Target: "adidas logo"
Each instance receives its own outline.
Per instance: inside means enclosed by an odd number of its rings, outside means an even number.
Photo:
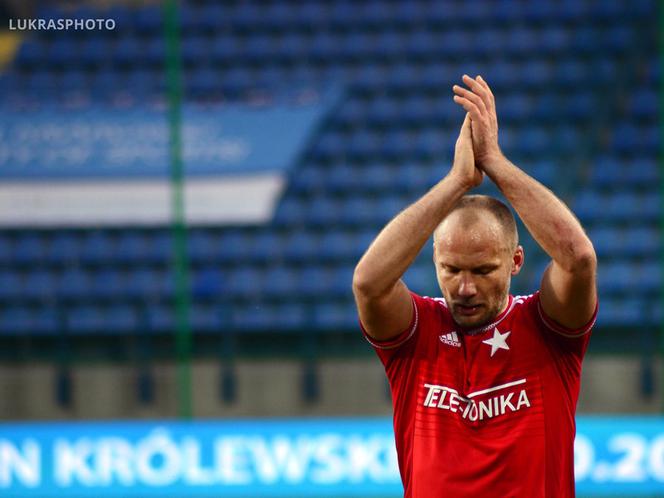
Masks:
[[[458,336],[456,332],[455,331],[450,333],[441,335],[439,337],[440,340],[445,344],[456,347],[461,347],[461,344],[458,338]]]

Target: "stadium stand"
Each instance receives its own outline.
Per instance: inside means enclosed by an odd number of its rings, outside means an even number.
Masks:
[[[353,266],[380,226],[445,174],[461,117],[451,100],[451,86],[463,72],[485,75],[497,94],[504,150],[532,175],[561,192],[590,231],[600,256],[601,326],[654,326],[660,283],[658,223],[661,203],[657,155],[659,145],[655,5],[653,1],[607,2],[598,0],[473,2],[420,0],[412,2],[385,0],[329,2],[325,0],[228,2],[182,1],[181,20],[185,99],[216,104],[250,101],[262,94],[281,96],[334,83],[344,88],[344,98],[316,133],[293,171],[271,222],[263,226],[190,227],[192,326],[195,333],[354,331],[356,323],[350,286]],[[11,229],[0,231],[0,334],[132,334],[144,329],[159,335],[172,332],[173,273],[169,270],[171,237],[166,227],[103,229]],[[162,103],[164,98],[164,41],[160,9],[115,7],[106,14],[118,23],[114,32],[30,33],[0,80],[2,108],[17,111],[61,106],[134,108]],[[545,260],[529,238],[524,236],[529,270],[515,281],[515,293],[531,292]],[[427,249],[406,277],[418,293],[437,294]],[[57,16],[57,9],[42,12],[40,17]],[[79,16],[95,15],[82,7]]]

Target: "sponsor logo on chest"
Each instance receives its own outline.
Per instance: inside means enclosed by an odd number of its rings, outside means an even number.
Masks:
[[[526,378],[470,393],[464,396],[454,389],[446,386],[425,383],[426,395],[423,403],[425,407],[458,413],[461,418],[473,422],[486,420],[512,413],[525,409],[530,408],[531,404],[526,389]]]

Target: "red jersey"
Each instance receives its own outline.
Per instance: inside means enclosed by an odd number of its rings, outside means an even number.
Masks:
[[[544,315],[537,293],[530,296],[509,296],[508,308],[489,324],[474,330],[463,330],[456,325],[443,299],[422,297],[412,293],[415,314],[411,328],[393,340],[381,343],[366,337],[375,348],[385,368],[390,383],[394,410],[394,427],[399,466],[406,498],[478,497],[485,498],[568,498],[574,496],[573,444],[575,433],[574,417],[580,386],[581,366],[597,311],[588,325],[578,330],[565,329]]]

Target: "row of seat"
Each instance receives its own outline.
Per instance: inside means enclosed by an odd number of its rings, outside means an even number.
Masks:
[[[350,297],[354,261],[340,265],[319,263],[302,266],[274,265],[263,268],[249,265],[249,260],[242,265],[224,269],[217,266],[203,266],[192,270],[189,277],[189,291],[194,300],[220,302],[238,300],[254,300],[303,301],[329,298],[346,299]],[[0,270],[0,302],[27,302],[31,301],[54,302],[81,301],[86,302],[109,301],[161,301],[173,299],[176,293],[173,270],[148,268],[125,270],[110,267],[94,271],[72,268],[61,271],[38,269],[23,271],[12,269]],[[599,275],[599,291],[604,294],[631,294],[635,296],[647,296],[657,292],[661,283],[661,265],[657,256],[659,246],[657,238],[649,248],[649,258],[631,259],[603,258]],[[415,265],[406,275],[406,279],[414,288],[432,291],[436,289],[434,272],[426,257],[421,257],[422,262]],[[521,282],[523,288],[539,282],[540,272],[531,271],[534,282]]]
[[[383,197],[387,195],[402,195],[404,205],[415,196],[419,196],[436,183],[444,176],[448,168],[436,162],[432,164],[413,162],[401,164],[397,161],[392,163],[375,162],[360,166],[347,162],[338,162],[324,167],[315,164],[307,165],[293,175],[289,185],[291,192],[299,197],[323,194],[337,196],[373,195]],[[519,165],[532,176],[547,185],[554,185],[559,167],[553,160],[538,160]]]
[[[457,59],[470,56],[491,57],[500,56],[508,58],[532,54],[533,50],[547,56],[571,53],[579,55],[622,51],[634,48],[635,34],[628,26],[617,26],[607,29],[600,28],[581,30],[581,37],[574,39],[576,31],[555,27],[540,30],[521,27],[501,30],[484,30],[478,35],[474,31],[455,29],[438,32],[419,29],[410,33],[387,31],[381,33],[318,31],[310,35],[295,33],[278,37],[269,35],[246,37],[223,35],[209,38],[197,36],[185,37],[181,45],[183,61],[195,64],[207,59],[223,64],[241,61],[248,63],[257,61],[338,60],[392,60],[402,58],[432,60],[443,58]],[[139,37],[124,35],[114,40],[97,35],[80,40],[68,37],[57,38],[51,42],[31,40],[21,46],[18,53],[17,68],[28,68],[44,66],[66,68],[98,66],[110,63],[120,66],[158,65],[163,63],[166,52],[164,36]]]
[[[12,269],[0,270],[0,301],[15,302],[35,300],[40,301],[161,300],[173,298],[175,294],[175,278],[172,270],[140,267],[132,270],[122,270],[111,267],[93,271],[87,271],[76,268],[57,271],[42,269],[23,271]],[[343,266],[321,265],[294,267],[279,265],[261,269],[245,264],[225,271],[213,265],[192,270],[190,286],[192,295],[197,298],[220,301],[226,300],[259,298],[274,299],[310,299],[328,296],[337,297],[349,297],[354,265],[347,264]]]
[[[0,236],[0,266],[19,267],[35,267],[83,265],[101,267],[120,267],[163,266],[169,264],[173,257],[172,236],[165,230],[152,231],[130,230],[121,231],[98,231],[78,233],[56,232],[35,233],[28,231],[19,232],[13,235],[7,232]],[[254,231],[232,230],[197,230],[190,233],[187,239],[187,255],[194,264],[215,262],[224,265],[238,263],[244,259],[256,263],[266,263],[272,260],[296,263],[319,259],[325,261],[342,261],[358,257],[367,247],[377,232],[377,228],[369,227],[359,230],[333,230],[328,227],[320,231],[296,230],[284,232],[269,230]]]
[[[598,89],[609,84],[620,74],[620,66],[603,52],[588,61],[573,53],[564,58],[553,59],[533,58],[521,61],[500,57],[482,61],[466,58],[457,61],[441,55],[430,60],[419,61],[412,58],[398,58],[391,62],[382,62],[372,59],[360,62],[335,61],[319,61],[309,58],[300,62],[280,62],[273,58],[265,58],[256,63],[244,58],[232,64],[218,62],[199,53],[188,59],[182,80],[185,87],[219,89],[227,91],[245,87],[272,88],[292,82],[301,84],[325,81],[351,82],[361,87],[389,87],[402,88],[419,87],[435,90],[451,78],[467,72],[471,74],[481,72],[496,89],[509,92],[556,87],[562,89],[578,89],[579,84],[592,80]],[[114,51],[105,57],[96,69],[70,68],[61,64],[38,64],[33,68],[22,67],[20,54],[14,65],[14,72],[4,78],[3,87],[8,89],[19,84],[35,90],[54,88],[65,90],[71,87],[80,91],[88,87],[93,91],[110,91],[115,84],[128,88],[156,88],[164,78],[164,55],[148,55],[150,60],[137,59],[131,63],[114,60]]]
[[[49,335],[64,334],[72,336],[94,334],[106,335],[121,334],[174,334],[177,322],[173,306],[156,304],[141,306],[125,304],[84,305],[65,308],[47,307],[34,308],[23,306],[0,309],[0,337],[16,335]],[[190,327],[193,332],[221,334],[228,330],[273,332],[280,331],[295,331],[307,328],[312,330],[341,329],[350,329],[357,326],[357,316],[349,303],[327,302],[306,305],[301,303],[267,304],[248,304],[226,308],[210,304],[192,304],[189,315]]]
[[[174,306],[162,304],[131,305],[127,304],[111,304],[107,305],[81,305],[67,308],[18,306],[0,309],[0,337],[28,335],[28,336],[66,334],[71,336],[94,334],[174,334],[177,326]],[[299,302],[276,304],[259,303],[227,306],[196,303],[191,306],[189,316],[191,330],[195,333],[222,334],[232,330],[236,333],[294,331],[306,329],[308,333],[331,331],[356,331],[359,335],[357,314],[351,301],[328,301],[307,304]],[[642,326],[657,326],[661,317],[661,307],[656,299],[630,297],[602,297],[598,327],[623,327],[638,324]]]

